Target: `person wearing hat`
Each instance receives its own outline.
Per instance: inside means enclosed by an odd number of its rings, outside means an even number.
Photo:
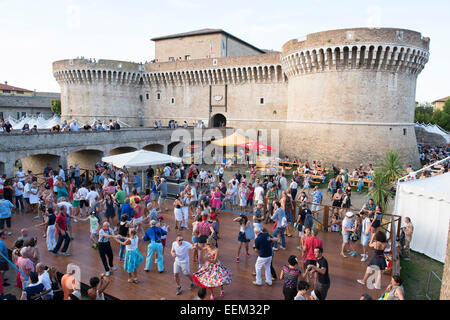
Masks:
[[[345,217],[342,222],[342,235],[343,241],[341,249],[341,254],[344,258],[347,257],[344,252],[345,248],[346,248],[347,244],[349,244],[351,249],[349,253],[351,257],[352,256],[356,256],[357,254],[350,239],[351,234],[355,232],[354,224],[353,223],[353,219],[354,213],[350,211],[348,211]]]
[[[152,219],[150,223],[151,227],[145,232],[144,241],[150,242],[148,248],[145,266],[144,271],[149,272],[151,268],[153,260],[153,257],[156,252],[157,255],[157,260],[158,272],[161,273],[164,271],[163,256],[163,247],[161,239],[162,235],[167,235],[167,232],[161,228],[157,226],[157,221]]]

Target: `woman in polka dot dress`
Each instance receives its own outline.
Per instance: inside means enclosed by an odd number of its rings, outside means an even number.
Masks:
[[[195,282],[198,286],[208,288],[211,292],[211,300],[215,299],[213,289],[220,286],[221,287],[220,296],[224,296],[224,285],[229,285],[232,281],[232,275],[230,269],[224,266],[218,259],[218,250],[216,247],[216,241],[212,238],[208,238],[207,242],[207,246],[202,250],[206,250],[207,254],[208,261],[203,265],[203,267],[193,274],[193,278]]]

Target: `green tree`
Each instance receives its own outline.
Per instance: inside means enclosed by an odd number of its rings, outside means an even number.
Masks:
[[[427,123],[432,123],[433,107],[430,103],[424,103],[422,104],[416,103],[415,113],[415,117],[414,122],[424,123],[429,124]]]
[[[380,172],[376,172],[374,177],[373,184],[372,188],[370,189],[369,194],[373,199],[375,203],[381,207],[382,212],[386,212],[389,201],[393,198],[394,194],[392,184],[384,174]]]
[[[55,99],[57,100],[51,100],[51,111],[59,116],[61,116],[61,100],[59,99]]]
[[[405,170],[402,167],[399,155],[395,150],[390,150],[386,157],[382,161],[380,167],[376,168],[376,172],[381,173],[391,184],[406,174]]]
[[[381,165],[375,168],[375,174],[373,182],[373,186],[369,192],[370,196],[374,199],[375,203],[379,205],[384,213],[387,208],[389,202],[394,196],[394,185],[395,181],[405,175],[406,171],[402,167],[399,155],[395,150],[390,150],[386,157],[381,161]]]

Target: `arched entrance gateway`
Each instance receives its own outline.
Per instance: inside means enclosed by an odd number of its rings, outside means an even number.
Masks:
[[[223,114],[217,113],[219,114],[215,114],[211,119],[212,128],[213,127],[225,127],[226,125],[226,118]]]

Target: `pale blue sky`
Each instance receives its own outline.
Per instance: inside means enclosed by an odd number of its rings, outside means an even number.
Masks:
[[[388,0],[373,1],[349,0],[268,1],[240,0],[215,1],[193,0],[142,1],[137,0],[105,1],[101,0],[81,1],[72,0],[34,1],[0,0],[0,82],[40,91],[59,91],[59,87],[52,75],[51,63],[56,60],[72,58],[79,56],[140,62],[153,59],[154,46],[150,38],[158,36],[207,28],[220,28],[260,48],[280,50],[282,45],[290,39],[302,37],[309,33],[348,27],[395,27],[415,30],[431,38],[430,60],[419,77],[417,85],[417,101],[431,101],[450,95],[449,77],[450,73],[450,0]]]

